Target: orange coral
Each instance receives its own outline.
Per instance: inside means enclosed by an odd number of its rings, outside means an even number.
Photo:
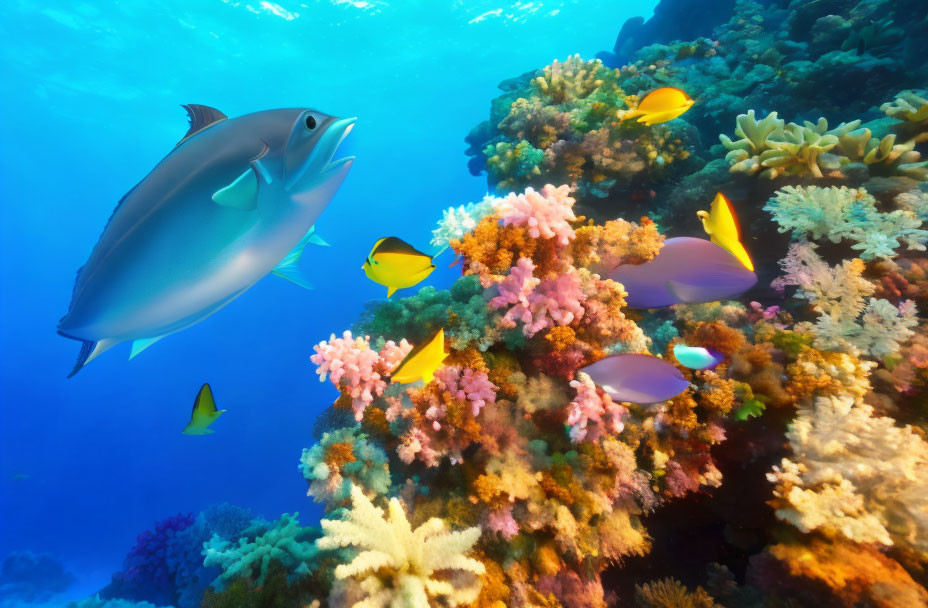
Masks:
[[[594,272],[601,272],[611,270],[621,264],[641,264],[653,259],[663,244],[664,237],[659,233],[653,221],[646,217],[642,217],[640,225],[620,219],[609,221],[602,225],[588,224],[577,229],[575,239],[571,246],[571,254],[577,266],[588,268]]]
[[[336,469],[341,469],[342,466],[356,460],[353,452],[354,448],[351,443],[334,443],[329,445],[325,452],[324,461],[328,464]]]
[[[752,559],[750,576],[762,590],[797,601],[802,605],[843,606],[871,606],[875,608],[911,608],[928,605],[928,591],[916,583],[900,565],[871,546],[847,541],[811,538],[802,544],[779,544],[768,548],[767,552]]]

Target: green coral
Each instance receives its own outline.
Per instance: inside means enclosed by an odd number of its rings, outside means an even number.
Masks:
[[[276,560],[290,573],[289,581],[297,580],[312,572],[310,566],[320,553],[315,544],[318,529],[300,526],[297,518],[299,513],[285,514],[268,530],[248,529],[236,544],[215,535],[203,545],[204,567],[220,567],[222,572],[212,585],[221,591],[234,580],[243,577],[253,581],[259,588],[267,579],[270,567]]]
[[[519,184],[541,174],[540,166],[544,158],[544,151],[533,147],[528,141],[522,140],[514,145],[508,142],[501,142],[487,146],[483,152],[487,157],[487,171],[496,178],[497,184],[504,189],[516,189]]]
[[[460,277],[448,290],[438,290],[430,286],[422,288],[415,296],[399,299],[369,302],[354,329],[357,334],[374,336],[387,340],[398,340],[405,338],[415,345],[441,327],[445,329],[446,340],[456,349],[460,350],[472,343],[482,350],[488,348],[498,337],[493,328],[497,326],[483,296],[484,290],[476,275]]]
[[[391,483],[387,456],[383,449],[369,441],[367,436],[357,427],[348,427],[335,430],[324,434],[319,442],[314,444],[312,448],[303,450],[299,468],[310,485],[308,493],[316,502],[325,502],[328,508],[348,501],[352,485],[357,485],[366,492],[376,494],[385,494],[389,488]]]

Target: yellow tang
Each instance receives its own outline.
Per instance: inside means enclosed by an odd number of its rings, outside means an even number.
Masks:
[[[412,287],[426,278],[435,268],[432,257],[419,251],[404,241],[396,237],[386,237],[378,240],[374,245],[362,268],[369,279],[388,288],[388,299],[398,289]]]
[[[648,126],[667,122],[680,116],[688,110],[694,104],[694,100],[689,97],[685,92],[679,89],[670,87],[665,87],[654,90],[642,99],[636,108],[624,113],[621,119],[623,121],[639,115],[638,121]]]
[[[191,419],[183,431],[184,434],[193,435],[202,435],[214,433],[214,431],[208,428],[221,415],[227,410],[221,410],[217,411],[212,392],[208,382],[201,387],[194,404],[191,415]]]
[[[441,367],[443,361],[447,356],[444,347],[444,336],[443,327],[429,338],[415,347],[400,363],[391,375],[391,381],[403,384],[409,384],[421,379],[427,384],[431,382],[434,376],[434,372]]]
[[[730,202],[722,193],[718,193],[712,202],[709,213],[703,210],[698,211],[697,215],[701,220],[706,233],[710,236],[712,242],[718,245],[730,253],[742,263],[748,270],[753,271],[754,267],[752,260],[741,242],[741,234],[736,214]]]

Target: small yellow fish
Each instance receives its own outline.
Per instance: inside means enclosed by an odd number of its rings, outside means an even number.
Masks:
[[[621,118],[622,121],[638,116],[638,122],[643,123],[647,126],[663,123],[675,119],[690,109],[694,102],[685,92],[679,89],[670,87],[665,87],[654,90],[641,100],[637,107],[624,113]]]
[[[208,382],[201,387],[194,404],[191,415],[191,419],[183,431],[184,434],[193,435],[202,435],[214,433],[214,431],[208,428],[221,415],[227,410],[221,410],[217,411],[211,389]]]
[[[710,236],[712,242],[718,245],[730,253],[749,270],[753,272],[754,266],[752,261],[741,241],[741,234],[736,214],[730,202],[722,193],[718,193],[712,202],[709,213],[703,210],[698,211],[697,215],[701,220],[706,233]]]
[[[444,333],[442,328],[429,338],[415,347],[400,363],[391,375],[391,381],[403,384],[409,384],[421,379],[427,384],[431,382],[434,376],[434,372],[441,367],[443,361],[447,356],[444,347]]]
[[[432,257],[419,251],[404,241],[396,237],[386,237],[378,240],[374,245],[362,268],[369,279],[388,288],[388,299],[398,289],[412,287],[426,278],[435,268]]]

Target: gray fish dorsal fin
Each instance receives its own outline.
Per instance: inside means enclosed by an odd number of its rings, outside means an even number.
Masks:
[[[176,144],[179,145],[198,132],[203,130],[210,126],[228,118],[225,114],[218,110],[209,106],[194,104],[185,104],[181,106],[187,111],[190,126],[184,137]]]

